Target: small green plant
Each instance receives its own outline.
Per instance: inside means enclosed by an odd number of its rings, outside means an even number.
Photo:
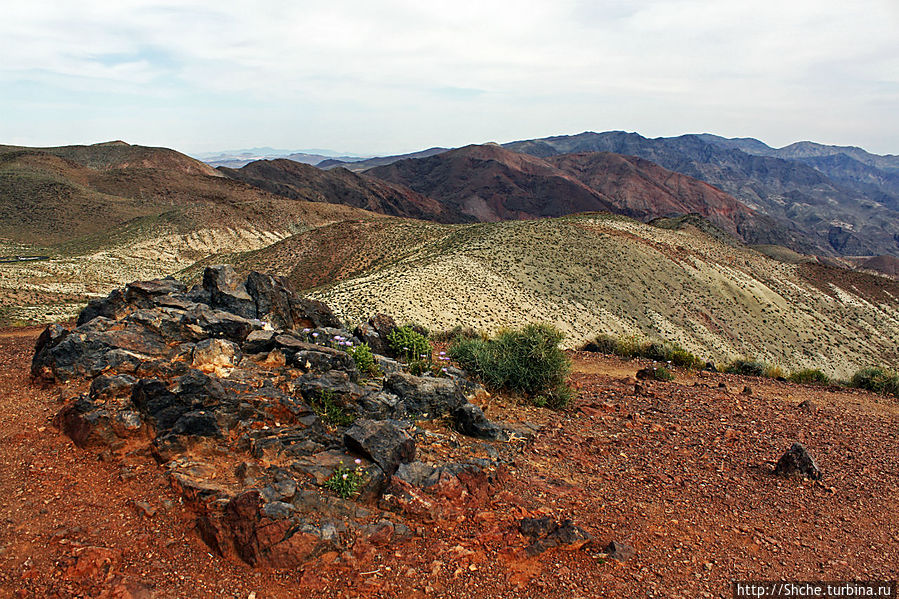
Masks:
[[[356,346],[350,345],[343,348],[352,356],[358,370],[370,376],[377,376],[380,371],[378,367],[373,353],[370,347],[366,342]]]
[[[432,353],[433,349],[426,337],[411,326],[407,325],[392,330],[387,336],[387,341],[396,356],[407,364],[412,374],[419,375],[432,369]]]
[[[816,384],[825,385],[830,382],[830,378],[819,369],[806,368],[792,372],[787,378],[790,382],[802,384]]]
[[[357,459],[355,468],[351,469],[344,466],[342,460],[330,477],[324,482],[323,486],[334,492],[343,499],[348,499],[358,493],[365,481],[365,472],[361,466],[361,460]]]
[[[667,367],[659,365],[648,367],[649,374],[651,379],[659,381],[670,381],[674,380],[675,376]]]
[[[899,396],[899,373],[887,369],[882,367],[868,367],[859,370],[853,375],[850,381],[850,386],[857,388],[869,390],[881,394]]]
[[[486,340],[479,338],[457,340],[450,348],[450,357],[492,389],[505,389],[524,394],[535,405],[546,405],[553,408],[563,408],[572,397],[572,390],[565,384],[570,368],[570,362],[558,345],[563,336],[556,328],[545,324],[530,324],[521,329],[501,331],[495,338]]]
[[[355,420],[355,416],[349,413],[341,406],[335,400],[333,393],[330,389],[321,389],[319,393],[310,400],[310,405],[315,413],[320,417],[322,421],[331,426],[348,426]]]

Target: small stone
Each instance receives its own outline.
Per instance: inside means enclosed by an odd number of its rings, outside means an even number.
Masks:
[[[792,445],[788,451],[784,453],[775,466],[774,473],[783,476],[801,476],[815,480],[819,480],[822,474],[817,464],[804,445],[797,442]]]
[[[604,549],[604,553],[610,558],[623,562],[632,558],[636,552],[632,546],[624,542],[612,540]]]

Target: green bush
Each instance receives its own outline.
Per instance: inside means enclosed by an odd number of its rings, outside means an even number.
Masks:
[[[659,381],[671,381],[675,378],[673,374],[669,369],[664,366],[653,366],[647,369],[649,372],[651,379]]]
[[[818,369],[805,368],[792,372],[787,378],[790,382],[802,384],[827,384],[831,381],[828,376]]]
[[[675,342],[665,341],[652,341],[644,340],[635,335],[616,337],[604,333],[599,335],[591,342],[583,346],[586,350],[616,355],[627,358],[643,357],[685,368],[698,369],[704,366],[705,362]]]
[[[365,373],[370,376],[376,376],[379,371],[374,355],[370,347],[366,342],[357,346],[350,346],[345,349],[353,358],[357,368],[361,372]]]
[[[428,337],[436,342],[443,342],[452,343],[459,339],[487,338],[485,334],[473,328],[460,325],[456,325],[452,329],[436,332],[432,334]]]
[[[432,368],[432,353],[433,349],[426,337],[411,326],[407,325],[392,330],[387,336],[387,342],[396,356],[406,363],[412,373],[418,375]]]
[[[869,390],[878,393],[886,395],[893,395],[899,397],[899,373],[880,367],[870,367],[861,369],[854,374],[850,381],[850,386],[857,388]]]
[[[737,359],[728,364],[723,371],[729,374],[735,374],[747,376],[754,376],[761,377],[765,376],[767,367],[764,363],[742,359]]]
[[[493,339],[470,338],[457,340],[450,348],[450,356],[464,368],[476,376],[488,387],[494,389],[504,389],[523,394],[536,404],[560,409],[570,400],[572,392],[564,383],[570,371],[570,361],[558,345],[564,335],[549,324],[530,324],[519,330],[503,330]]]

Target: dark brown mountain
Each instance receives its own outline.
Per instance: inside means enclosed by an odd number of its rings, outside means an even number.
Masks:
[[[588,211],[615,211],[616,207],[611,200],[571,175],[536,157],[512,152],[496,145],[472,145],[426,158],[402,160],[388,165],[372,169],[366,172],[383,180],[405,185],[479,221],[518,220],[557,216]]]
[[[358,174],[343,168],[323,170],[313,166],[285,159],[255,161],[239,169],[220,167],[219,171],[232,179],[244,182],[271,193],[294,199],[347,205],[389,215],[425,219],[440,222],[464,222],[470,219],[452,208],[401,185]]]
[[[703,216],[722,229],[748,243],[757,244],[789,244],[811,252],[816,248],[799,233],[783,223],[754,211],[727,194],[703,182],[665,169],[646,160],[610,153],[580,153],[542,159],[491,145],[469,146],[424,159],[405,160],[367,171],[374,176],[405,185],[482,221],[537,218],[593,211],[607,211],[643,220],[693,213]]]

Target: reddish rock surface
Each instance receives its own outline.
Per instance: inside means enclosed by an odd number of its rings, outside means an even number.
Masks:
[[[50,423],[62,404],[56,389],[32,385],[27,370],[39,329],[0,333],[0,482],[0,597],[430,597],[724,597],[734,579],[895,579],[899,574],[899,470],[897,459],[899,408],[895,400],[855,391],[823,389],[728,375],[700,375],[678,372],[676,382],[646,382],[646,393],[634,396],[632,375],[644,364],[576,353],[572,382],[581,393],[570,410],[560,413],[514,405],[508,398],[494,397],[483,406],[491,420],[530,423],[538,432],[509,470],[503,488],[488,495],[485,505],[451,518],[418,525],[414,538],[386,547],[380,544],[389,531],[372,534],[349,554],[323,553],[314,566],[303,569],[257,569],[234,557],[218,558],[201,539],[194,519],[148,455],[133,454],[123,463],[77,447]],[[573,552],[553,547],[532,557],[526,551],[532,540],[520,532],[521,519],[547,517],[559,523],[570,518],[594,540]],[[804,443],[824,472],[820,482],[773,476],[774,461],[795,441]],[[635,550],[623,563],[602,553],[612,541]],[[797,406],[811,398],[819,409],[810,414]],[[151,504],[156,514],[133,508],[137,500]],[[748,384],[754,389],[751,398],[735,392]]]

